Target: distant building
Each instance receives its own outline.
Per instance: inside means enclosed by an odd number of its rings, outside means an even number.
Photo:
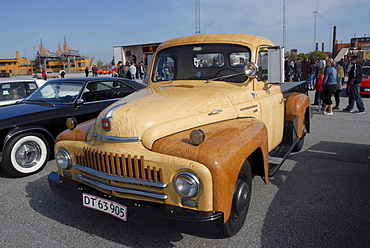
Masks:
[[[15,51],[15,58],[4,59],[0,59],[0,77],[8,77],[12,75],[30,75],[34,73],[34,68],[31,60],[26,58],[20,57],[19,51]]]
[[[83,55],[81,55],[80,51],[76,50],[72,50],[67,44],[66,39],[64,41],[63,50],[59,44],[59,49],[55,53],[51,52],[44,47],[42,41],[41,41],[39,50],[34,61],[35,65],[35,71],[40,72],[42,68],[53,71],[59,71],[62,69],[68,72],[79,72],[83,71],[87,66],[90,70],[93,64],[93,59]]]
[[[334,25],[333,50],[333,57],[335,61],[339,61],[341,59],[346,55],[349,57],[357,56],[360,60],[370,60],[370,37],[357,37],[351,38],[350,43],[338,43],[336,39],[336,28]]]
[[[59,49],[54,53],[47,50],[43,45],[41,40],[39,51],[38,51],[34,60],[28,59],[20,56],[19,50],[15,52],[15,58],[5,59],[0,59],[0,77],[6,77],[20,75],[31,75],[41,71],[43,69],[50,71],[58,72],[63,69],[67,72],[82,72],[87,67],[91,68],[93,64],[93,59],[89,58],[86,56],[81,55],[79,51],[70,49],[65,39],[63,48],[62,50],[59,44]]]
[[[128,62],[133,62],[138,63],[142,62],[146,65],[150,65],[152,58],[153,55],[157,48],[161,43],[148,43],[146,44],[142,44],[123,46],[115,46],[113,47],[114,59],[114,63],[116,66],[118,62],[121,61],[125,64]]]

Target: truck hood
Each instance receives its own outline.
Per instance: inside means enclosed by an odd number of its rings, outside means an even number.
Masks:
[[[93,132],[95,138],[107,140],[113,140],[116,142],[123,142],[128,140],[135,141],[141,140],[144,146],[150,149],[155,140],[168,135],[202,125],[229,119],[236,118],[237,113],[230,99],[225,93],[207,85],[202,86],[186,85],[180,85],[176,86],[156,86],[143,89],[132,94],[124,98],[113,104],[101,112],[98,117]],[[103,130],[103,120],[107,125],[106,120],[109,120],[110,130]]]

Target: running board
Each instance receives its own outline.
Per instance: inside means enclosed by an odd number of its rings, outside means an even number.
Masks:
[[[270,153],[268,158],[269,166],[269,177],[272,177],[280,168],[293,149],[299,141],[299,139],[297,139],[292,143],[294,144],[281,144],[272,151]]]

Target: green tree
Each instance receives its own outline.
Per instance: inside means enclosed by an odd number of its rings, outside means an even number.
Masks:
[[[299,53],[301,54],[298,54],[298,58],[302,61],[306,58],[307,58],[309,57],[305,54],[303,53]]]
[[[295,52],[287,51],[286,51],[284,55],[285,55],[286,58],[287,56],[290,61],[295,61],[297,58],[297,54]]]
[[[104,68],[103,67],[103,62],[100,60],[98,60],[97,63],[97,67],[100,69]]]
[[[324,58],[328,56],[328,55],[322,52],[319,51],[316,51],[309,53],[308,56],[310,60],[316,59],[314,60],[319,60],[326,59]]]

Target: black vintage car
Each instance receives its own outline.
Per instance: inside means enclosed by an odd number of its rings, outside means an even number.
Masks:
[[[74,117],[80,123],[97,117],[100,111],[117,100],[133,92],[146,87],[139,83],[125,79],[113,77],[108,77],[88,78],[80,78],[58,79],[49,81],[21,102],[17,104],[0,108],[0,165],[3,170],[10,175],[15,177],[24,176],[41,170],[49,159],[52,158],[54,141],[57,135],[66,129],[65,121],[69,117]]]

